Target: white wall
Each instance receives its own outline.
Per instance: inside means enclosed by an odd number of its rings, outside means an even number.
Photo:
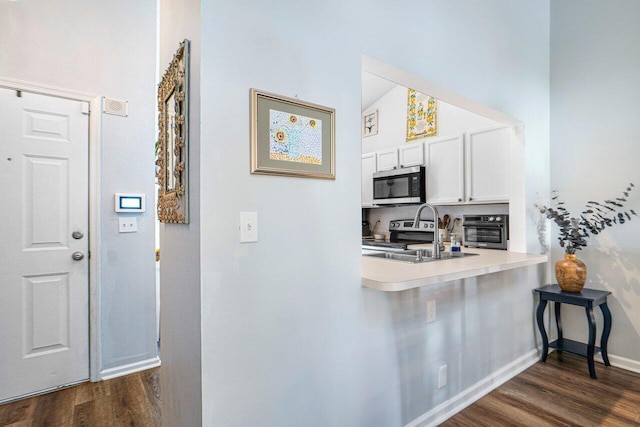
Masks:
[[[379,130],[378,134],[362,138],[362,150],[363,154],[384,149],[398,147],[406,144],[407,87],[398,85],[382,97],[362,114],[378,109],[379,121]],[[439,100],[438,105],[438,128],[436,137],[454,136],[468,131],[488,128],[501,124],[494,121]],[[430,138],[423,138],[408,143],[423,143]]]
[[[572,212],[581,212],[589,199],[599,201],[619,196],[630,181],[639,186],[640,130],[638,126],[640,86],[638,75],[640,68],[640,28],[637,24],[640,13],[640,3],[633,0],[616,0],[606,4],[593,0],[570,0],[552,3],[551,12],[552,31],[551,104],[553,113],[551,123],[552,139],[551,182]],[[588,247],[577,254],[588,266],[586,287],[612,291],[609,303],[613,316],[613,327],[609,343],[609,354],[630,360],[614,359],[611,363],[622,363],[640,370],[640,285],[640,249],[637,238],[640,233],[640,218],[634,218],[631,222],[611,228],[597,236],[590,238]],[[583,311],[566,309],[564,335],[576,339],[586,339],[586,325]],[[557,230],[554,226],[553,231],[551,265],[564,255],[556,240]],[[632,193],[627,206],[640,213],[640,194]],[[601,328],[601,314],[597,313],[598,327]]]
[[[160,79],[164,73],[180,43],[186,38],[191,42],[190,66],[189,129],[189,224],[160,224],[161,260],[160,264],[161,296],[161,355],[162,359],[161,384],[163,426],[195,426],[201,423],[202,414],[200,330],[201,317],[200,302],[201,297],[200,284],[200,64],[201,49],[200,34],[200,1],[161,0],[159,4],[160,26],[159,53]]]
[[[155,95],[155,37],[156,17],[154,0],[121,3],[79,0],[52,3],[43,1],[0,2],[0,76],[105,96],[129,101],[129,118],[102,115],[100,208],[101,222],[101,275],[102,370],[156,358],[154,238],[154,223],[153,206],[138,216],[138,232],[134,234],[118,234],[118,219],[113,208],[114,192],[145,193],[148,200],[153,200],[154,187]]]
[[[284,1],[263,3],[243,0],[202,2],[202,138],[201,155],[202,389],[203,425],[404,425],[534,348],[531,289],[545,282],[538,269],[531,268],[391,295],[360,287],[360,107],[361,54],[370,55],[526,122],[527,196],[532,206],[536,192],[548,194],[549,34],[549,2],[495,0],[491,7],[471,0],[411,2],[406,8],[389,2],[341,1],[314,2]],[[249,90],[253,87],[336,108],[336,181],[251,175],[249,171]],[[239,244],[239,211],[258,211],[259,243]],[[439,321],[426,327],[422,312],[429,297],[438,300]],[[449,385],[439,391],[434,385],[438,365],[449,364]],[[418,53],[407,40],[423,40],[428,27],[429,48]],[[411,25],[417,16],[427,17],[428,25]]]
[[[362,153],[364,154],[384,149],[397,147],[403,145],[406,141],[406,119],[407,97],[407,88],[397,85],[375,103],[369,108],[363,112],[363,115],[374,110],[378,110],[378,134],[362,138]]]
[[[460,134],[468,131],[479,130],[498,126],[503,124],[470,112],[444,102],[438,102],[438,136],[443,136]]]

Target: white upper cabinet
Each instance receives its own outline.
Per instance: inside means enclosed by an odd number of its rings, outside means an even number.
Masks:
[[[445,137],[429,138],[422,142],[406,144],[396,148],[381,150],[362,155],[362,207],[375,206],[373,202],[373,173],[421,165],[426,165],[427,201],[432,204],[443,205],[486,203],[502,203],[509,202],[510,183],[508,178],[510,169],[509,158],[511,131],[509,127],[501,126]]]
[[[457,135],[457,136],[429,139],[425,142],[426,146],[426,157],[427,193],[427,202],[434,204],[455,204],[464,202],[464,144],[463,135]]]
[[[424,145],[420,142],[412,143],[395,148],[377,151],[377,171],[384,171],[415,166],[420,166],[424,165]]]
[[[377,152],[377,171],[385,171],[390,170],[397,169],[399,164],[398,161],[398,151],[395,147],[394,149],[381,150]]]
[[[424,163],[424,146],[422,142],[415,142],[413,143],[409,143],[398,148],[399,162],[399,167],[403,168],[415,166],[422,166]]]
[[[508,127],[501,127],[484,130],[469,132],[465,134],[466,144],[465,148],[466,176],[466,200],[472,203],[503,202],[509,201],[509,147],[510,131]]]
[[[373,175],[377,170],[377,162],[376,153],[362,154],[362,169],[361,202],[363,207],[369,207],[373,205]]]

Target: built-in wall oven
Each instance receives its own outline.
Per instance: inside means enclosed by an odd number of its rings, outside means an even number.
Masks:
[[[509,232],[508,215],[498,214],[492,215],[463,215],[463,243],[465,247],[474,247],[506,250],[509,237]]]
[[[397,169],[386,171],[373,173],[373,203],[377,205],[390,205],[414,203],[424,203],[426,200],[426,191],[425,170],[425,166],[416,166],[414,167]]]

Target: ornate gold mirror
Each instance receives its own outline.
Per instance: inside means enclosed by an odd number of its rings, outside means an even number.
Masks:
[[[163,77],[158,89],[158,107],[159,111],[158,124],[159,128],[158,141],[157,175],[159,187],[158,192],[158,217],[161,222],[188,224],[188,113],[189,61],[189,40],[185,39],[180,45]]]

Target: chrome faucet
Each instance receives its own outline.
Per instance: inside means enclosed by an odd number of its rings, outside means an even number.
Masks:
[[[416,213],[413,224],[413,228],[419,228],[420,219],[422,212],[426,207],[430,208],[433,214],[433,221],[436,226],[438,222],[438,212],[436,207],[428,203],[423,203],[425,204],[420,205]],[[441,259],[441,253],[444,249],[444,245],[439,242],[439,231],[435,229],[434,233],[433,246],[432,259]]]

